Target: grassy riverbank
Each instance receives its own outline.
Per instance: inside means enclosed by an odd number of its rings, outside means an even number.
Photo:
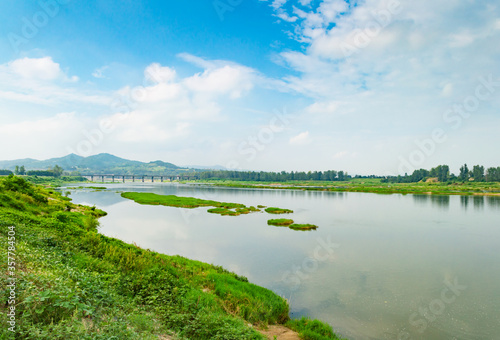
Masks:
[[[249,283],[247,279],[219,267],[177,256],[167,256],[98,234],[98,217],[106,214],[95,208],[74,204],[58,193],[29,183],[18,177],[0,178],[0,230],[2,263],[0,272],[1,294],[0,338],[7,339],[264,339],[263,335],[256,331],[256,327],[271,324],[284,324],[289,323],[287,302],[267,289]],[[288,324],[309,339],[338,339],[335,335],[323,332],[330,326],[317,327],[317,321],[293,322]],[[15,261],[15,269],[10,269],[16,277],[15,297],[7,285],[11,276],[7,270],[8,237],[14,233],[16,238],[10,245],[16,249],[9,254]],[[9,331],[7,311],[15,307],[15,334]]]
[[[291,224],[289,227],[290,229],[297,230],[305,231],[310,230],[315,230],[319,227],[318,226],[311,224]]]
[[[268,207],[270,208],[266,208],[265,211],[270,214],[286,214],[293,213],[293,210],[281,208],[273,207]]]
[[[398,183],[381,183],[381,179],[354,179],[342,182],[318,181],[299,181],[277,182],[234,181],[222,180],[208,180],[188,181],[183,183],[210,184],[208,185],[242,188],[277,189],[343,192],[361,192],[387,194],[423,194],[446,195],[485,195],[500,196],[500,182],[453,182],[442,183],[438,182]]]
[[[187,208],[208,207],[210,206],[215,207],[207,210],[207,212],[222,215],[237,216],[241,214],[246,214],[259,211],[261,210],[252,206],[248,207],[243,204],[236,203],[220,202],[217,201],[200,199],[192,197],[187,197],[171,195],[160,195],[152,193],[125,192],[120,195],[125,198],[130,199],[140,204],[153,205],[160,205],[183,208]]]
[[[288,226],[294,223],[295,222],[291,219],[270,219],[272,220],[268,220],[267,223],[268,225],[279,226]]]

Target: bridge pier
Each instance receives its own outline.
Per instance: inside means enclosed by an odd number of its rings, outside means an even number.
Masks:
[[[163,176],[160,177],[161,182],[163,182]]]
[[[102,183],[104,183],[104,175],[100,176],[102,177],[101,180],[102,178]]]
[[[114,177],[116,176],[112,175],[112,181],[114,184]]]
[[[154,181],[154,176],[152,176],[151,178],[152,184]]]
[[[125,183],[125,176],[122,176],[122,183]]]
[[[144,182],[144,176],[142,176],[142,182]]]
[[[135,181],[135,176],[132,176],[132,179],[134,183]]]

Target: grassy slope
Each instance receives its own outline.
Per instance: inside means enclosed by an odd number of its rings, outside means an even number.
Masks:
[[[500,195],[500,182],[481,182],[453,183],[449,184],[445,183],[381,183],[379,179],[351,179],[353,180],[341,182],[310,181],[268,182],[211,180],[209,181],[189,181],[186,183],[209,183],[213,185],[244,188],[288,189],[314,190],[321,191],[348,192],[363,192],[387,194],[397,193],[404,194],[433,194],[450,195],[454,194],[461,195]]]
[[[122,339],[262,339],[262,335],[254,330],[249,324],[260,325],[288,322],[288,306],[286,301],[264,288],[248,283],[246,279],[218,267],[176,256],[162,255],[97,233],[97,218],[105,213],[93,208],[75,205],[59,194],[30,184],[18,177],[0,178],[0,237],[3,245],[0,250],[2,257],[0,276],[2,300],[0,322],[0,339],[14,338],[8,330],[6,313],[8,296],[6,263],[8,226],[14,226],[16,233],[16,269],[17,285],[16,310],[17,314],[16,339],[108,339],[112,337]],[[333,334],[327,339],[337,339]]]

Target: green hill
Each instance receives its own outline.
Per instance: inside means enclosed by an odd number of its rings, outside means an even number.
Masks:
[[[84,157],[73,154],[58,158],[53,158],[46,160],[37,160],[29,158],[23,159],[4,161],[0,161],[0,169],[5,169],[14,170],[16,165],[19,166],[25,165],[26,170],[45,170],[56,165],[60,166],[66,171],[78,171],[82,174],[119,174],[130,175],[135,174],[139,175],[158,174],[170,174],[183,172],[188,170],[179,167],[171,163],[160,161],[160,160],[148,163],[124,159],[107,153],[100,154]]]

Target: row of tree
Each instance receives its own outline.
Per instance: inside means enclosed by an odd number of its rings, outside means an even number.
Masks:
[[[412,183],[424,181],[430,178],[435,178],[440,182],[465,182],[469,181],[480,182],[500,182],[500,167],[491,167],[485,170],[485,166],[475,165],[470,170],[466,163],[460,169],[458,176],[450,172],[448,165],[440,165],[429,170],[422,169],[415,170],[411,175],[381,177],[373,175],[369,176],[355,176],[355,178],[381,178],[383,183]],[[230,180],[253,181],[274,181],[278,182],[298,180],[305,181],[344,181],[353,178],[347,172],[331,170],[326,171],[292,172],[280,171],[282,172],[268,172],[217,170],[198,172],[201,179],[217,179]],[[16,166],[14,172],[17,175],[50,176],[55,177],[60,177],[63,173],[64,169],[57,165],[46,170],[36,170],[26,171],[24,166]],[[8,175],[13,172],[9,170],[0,170],[0,175]]]
[[[458,176],[450,172],[448,165],[440,165],[430,170],[423,169],[415,170],[411,175],[405,174],[405,176],[389,176],[382,180],[382,182],[399,183],[412,183],[426,180],[430,178],[435,178],[440,182],[465,182],[469,181],[480,182],[500,182],[500,167],[491,167],[485,170],[485,167],[480,165],[474,165],[472,169],[468,168],[467,164],[464,164],[460,169]]]
[[[58,165],[56,165],[53,167],[49,167],[48,170],[34,170],[26,171],[24,165],[20,166],[16,165],[15,167],[14,174],[17,175],[21,175],[42,176],[59,177],[63,174],[64,170],[64,169]]]
[[[220,170],[216,171],[204,171],[199,173],[200,179],[218,179],[231,180],[254,181],[274,181],[279,182],[296,180],[328,181],[343,181],[352,178],[346,172],[342,171],[329,170],[324,172],[320,171],[308,172],[288,172],[284,171],[278,172],[268,172],[260,171],[262,172],[248,171],[235,171]]]

